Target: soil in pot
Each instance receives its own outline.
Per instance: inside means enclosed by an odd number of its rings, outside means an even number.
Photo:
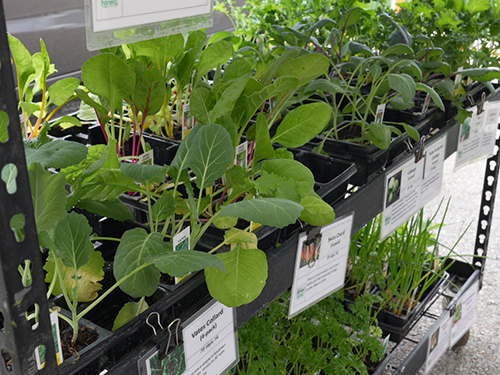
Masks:
[[[98,340],[100,336],[98,332],[86,326],[79,327],[78,337],[76,343],[72,343],[73,331],[69,324],[63,319],[59,319],[60,330],[61,334],[61,345],[63,353],[63,358],[69,358],[74,355],[79,356],[79,352],[94,342]]]

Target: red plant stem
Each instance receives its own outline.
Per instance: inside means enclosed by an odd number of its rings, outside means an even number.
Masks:
[[[255,142],[254,140],[251,144],[250,148],[250,152],[248,158],[248,164],[250,164],[253,159],[253,156],[255,148]]]

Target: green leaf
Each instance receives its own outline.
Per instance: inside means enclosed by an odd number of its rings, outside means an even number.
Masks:
[[[233,79],[242,78],[249,78],[253,75],[251,66],[249,62],[242,58],[236,58],[231,61],[226,67],[224,71],[224,75],[221,82],[227,82]]]
[[[161,109],[164,102],[167,91],[166,82],[161,72],[156,68],[152,68],[147,70],[142,74],[137,82],[135,90],[132,96],[133,101],[138,110],[142,112],[143,116],[151,115],[156,113]]]
[[[247,230],[243,230],[236,228],[232,228],[224,233],[224,244],[239,244],[243,248],[249,249],[253,249],[257,248],[258,244],[258,239],[255,233],[249,232]]]
[[[69,116],[64,116],[59,119],[50,125],[53,127],[57,125],[64,129],[72,127],[72,126],[81,127],[82,125],[81,121],[76,117],[75,116],[71,116],[67,115]]]
[[[299,204],[286,199],[274,198],[260,198],[233,203],[223,207],[220,211],[220,217],[237,217],[242,218],[248,221],[256,222],[265,225],[282,228],[287,225],[295,223],[297,219],[300,215],[303,209]]]
[[[407,44],[399,43],[400,44],[395,44],[387,48],[382,54],[382,56],[399,55],[407,55],[405,54],[413,55],[414,53],[413,49],[409,46]]]
[[[470,69],[465,69],[460,72],[461,74],[479,82],[482,82],[491,81],[495,79],[499,79],[500,77],[500,70],[494,70],[486,68],[472,68]]]
[[[331,117],[332,109],[328,104],[320,102],[303,105],[289,112],[278,128],[276,135],[270,140],[274,143],[278,143],[286,147],[300,147],[312,139],[322,131],[328,123]]]
[[[166,195],[159,198],[152,207],[151,212],[151,221],[156,223],[161,222],[167,219],[167,218],[175,213],[176,205],[175,199],[171,195]]]
[[[92,231],[87,219],[82,215],[72,212],[57,223],[54,234],[55,253],[62,261],[65,266],[74,270],[78,270],[89,262],[90,255],[94,248],[90,238]]]
[[[160,233],[154,233],[148,234],[144,228],[135,228],[124,233],[115,256],[113,273],[117,282],[128,275],[129,277],[119,286],[124,292],[135,298],[152,295],[156,290],[159,283],[160,275],[160,271],[146,259],[152,255],[160,255],[172,250],[171,243],[165,243]],[[150,265],[130,276],[131,273],[138,268],[146,264]]]
[[[164,182],[167,174],[167,167],[165,166],[150,165],[144,164],[120,163],[120,169],[124,175],[133,179],[137,182],[145,183],[160,183]]]
[[[29,165],[35,162],[39,163],[44,167],[49,169],[49,167],[58,169],[67,167],[79,163],[86,158],[88,151],[86,146],[77,142],[66,141],[62,140],[58,140],[47,143],[37,149],[25,148],[27,163]]]
[[[89,200],[99,202],[107,201],[116,199],[123,193],[127,191],[136,191],[137,186],[133,179],[127,177],[119,170],[110,170],[101,172],[93,177],[90,181],[86,182],[82,188],[83,194],[81,197],[82,200]]]
[[[200,56],[198,64],[196,68],[197,72],[195,77],[194,82],[195,86],[201,78],[210,71],[218,66],[227,63],[232,56],[234,51],[232,43],[226,40],[222,40],[210,45],[204,49]]]
[[[212,186],[216,179],[220,178],[234,161],[234,150],[232,146],[232,142],[229,134],[221,125],[211,124],[202,127],[196,134],[192,147],[189,153],[189,166],[197,177],[195,181],[198,188],[203,189]]]
[[[89,201],[82,201],[78,202],[77,207],[99,215],[104,217],[108,217],[118,221],[133,220],[133,215],[129,208],[121,201],[118,199],[114,199],[116,200],[111,200],[99,202]]]
[[[238,219],[239,218],[223,217],[218,216],[214,219],[213,223],[217,228],[222,229],[228,229],[233,227],[237,225]]]
[[[67,192],[65,188],[66,181],[63,174],[53,174],[46,170],[38,163],[33,163],[28,169],[35,219],[38,232],[47,231],[52,231],[55,227],[58,221],[64,218],[67,214],[66,207],[66,198]]]
[[[413,78],[405,73],[399,74],[388,74],[388,78],[389,86],[400,94],[405,102],[413,100],[416,90],[416,84]]]
[[[422,83],[417,83],[416,85],[416,89],[427,93],[430,95],[433,101],[437,106],[437,107],[443,111],[445,111],[444,105],[441,98],[437,92],[432,88]]]
[[[268,127],[268,123],[263,113],[259,113],[257,117],[257,121],[255,127],[255,146],[253,159],[255,164],[261,160],[271,158],[274,156],[274,149],[271,142]]]
[[[335,93],[342,93],[346,90],[339,85],[327,79],[316,79],[311,82],[311,83],[307,85],[304,91],[307,93],[312,92],[319,91]]]
[[[190,108],[193,115],[200,123],[205,124],[213,123],[210,113],[214,106],[216,102],[214,97],[210,89],[206,86],[198,85],[193,91],[190,98]]]
[[[300,204],[305,208],[300,217],[300,219],[311,225],[316,226],[323,226],[332,223],[335,219],[335,213],[332,207],[324,201],[315,193],[311,193],[311,194],[303,198]]]
[[[259,296],[266,283],[268,267],[265,253],[257,249],[244,249],[237,245],[235,250],[225,253],[215,255],[225,264],[226,273],[212,268],[205,269],[206,280],[210,295],[228,307],[234,307],[249,303]]]
[[[391,139],[391,132],[389,128],[383,124],[372,122],[369,126],[368,136],[371,142],[376,146],[381,149],[386,149],[389,147]]]
[[[77,273],[78,279],[78,302],[89,302],[95,300],[98,296],[98,292],[103,288],[99,281],[103,280],[104,276],[103,268],[105,263],[101,253],[98,251],[92,250],[89,257],[89,261],[83,266],[79,268]],[[73,289],[75,286],[75,274],[74,269],[67,267],[58,259],[61,272],[63,276],[63,280],[70,300],[74,302]],[[45,280],[47,283],[51,283],[56,275],[55,270],[55,262],[52,250],[44,267],[47,272]],[[56,296],[63,293],[59,280],[56,280],[52,294]]]
[[[201,251],[189,250],[183,250],[181,251],[173,251],[158,255],[151,255],[146,258],[147,261],[152,263],[162,272],[175,277],[182,277],[192,272],[198,271],[207,268],[212,267],[223,272],[226,271],[223,262],[213,255]]]
[[[403,126],[405,130],[409,135],[412,138],[416,141],[419,141],[420,139],[420,135],[418,131],[412,126],[408,124],[404,123],[403,122]]]
[[[0,111],[0,143],[4,143],[8,141],[9,137],[9,122],[10,122],[8,114],[4,111]]]
[[[296,77],[299,81],[297,87],[303,86],[309,83],[313,80],[327,73],[330,65],[328,58],[323,55],[314,53],[312,54],[302,55],[286,62],[280,66],[277,77]]]
[[[176,170],[180,172],[187,168],[188,168],[189,157],[195,140],[196,140],[198,131],[204,126],[195,126],[185,139],[181,143],[177,152],[171,164]]]
[[[238,99],[243,92],[250,78],[241,77],[236,79],[225,89],[220,98],[216,101],[214,106],[210,113],[210,117],[212,121],[217,123],[217,119],[227,114],[232,112]]]
[[[488,11],[490,8],[490,0],[470,0],[465,2],[465,11],[471,14],[475,14],[481,12]]]
[[[128,47],[134,51],[136,56],[148,56],[158,69],[164,69],[166,64],[184,51],[184,45],[185,43],[183,34],[172,35],[129,44]]]
[[[129,66],[121,59],[109,53],[97,55],[92,57],[85,62],[82,67],[82,79],[86,87],[93,93],[105,97],[114,109],[119,108],[122,101],[134,92],[136,80],[135,74]]]
[[[12,54],[14,62],[16,66],[17,74],[19,80],[18,85],[20,89],[20,93],[24,96],[24,93],[28,85],[31,81],[30,77],[35,73],[35,69],[33,65],[32,58],[31,54],[21,42],[16,38],[9,34],[8,39],[9,44]],[[25,98],[21,98],[22,101]]]
[[[113,323],[112,332],[117,330],[138,316],[149,308],[149,306],[146,301],[144,296],[137,302],[129,302],[125,304],[119,312]]]
[[[53,103],[57,106],[64,104],[67,100],[75,94],[74,90],[80,86],[80,80],[76,78],[68,77],[57,81],[52,85],[48,88],[49,97],[49,101],[47,104]]]
[[[343,30],[357,23],[360,18],[363,14],[364,10],[358,7],[357,7],[350,9],[342,15],[341,19],[338,23],[339,27],[339,29]]]
[[[109,119],[108,113],[109,111],[102,105],[96,101],[85,91],[81,89],[75,89],[75,92],[82,101],[84,103],[89,107],[93,108],[101,124],[106,124],[110,118]]]
[[[301,199],[309,194],[314,189],[314,176],[308,168],[296,160],[284,159],[271,159],[263,162],[260,169],[270,174],[293,180],[297,185],[298,189],[297,193]]]

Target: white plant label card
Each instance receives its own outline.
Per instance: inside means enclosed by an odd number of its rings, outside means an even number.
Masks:
[[[493,156],[495,146],[500,114],[500,101],[496,101],[494,102],[487,102],[485,105],[485,115],[483,133],[481,145],[482,149],[481,156],[487,158]]]
[[[185,0],[181,1],[173,0],[91,0],[92,12],[92,18],[93,32],[100,32],[161,22],[175,19],[191,17],[211,13],[212,9],[212,0]]]
[[[293,280],[289,313],[289,319],[297,315],[339,289],[344,285],[354,214],[349,214],[320,229],[317,235],[310,238],[305,233],[299,236]]]
[[[381,239],[385,238],[402,225],[418,211],[422,207],[432,199],[439,194],[442,184],[442,175],[444,164],[446,148],[446,141],[447,137],[444,136],[425,147],[425,153],[421,159],[416,161],[414,157],[410,157],[407,161],[388,172],[386,175],[384,194],[384,207],[382,220]]]
[[[428,374],[432,368],[442,356],[450,346],[450,340],[452,324],[452,319],[446,314],[446,318],[442,320],[438,326],[434,326],[431,330],[430,337],[427,348],[427,353],[425,367],[425,374]]]
[[[50,320],[54,342],[56,357],[56,361],[58,365],[62,364],[64,360],[63,355],[61,343],[58,313],[57,311],[51,311],[50,314]],[[40,350],[40,346],[35,349],[35,357],[38,371],[45,367],[45,350]]]
[[[138,163],[141,164],[150,165],[154,165],[154,150],[150,150],[140,155],[139,156]]]
[[[463,336],[464,334],[468,332],[477,319],[477,311],[479,287],[479,281],[476,281],[457,301],[451,312],[452,325],[451,330],[451,338],[450,347],[454,346]]]
[[[382,124],[384,116],[386,105],[387,104],[381,104],[377,106],[375,118],[375,123]]]
[[[234,328],[234,311],[217,301],[213,300],[195,315],[183,324],[183,335],[187,368],[185,374],[192,375],[216,375],[223,374],[236,365],[239,360],[237,342],[237,335]]]
[[[189,226],[184,229],[178,234],[174,236],[173,241],[173,250],[176,251],[189,250],[190,248],[190,226]],[[188,274],[181,278],[179,278],[175,277],[175,282],[176,284],[183,280],[186,277],[190,275]]]
[[[245,169],[247,168],[248,154],[248,144],[247,140],[236,147],[235,161],[235,165],[238,165]]]

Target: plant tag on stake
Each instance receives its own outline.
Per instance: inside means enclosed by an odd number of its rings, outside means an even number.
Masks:
[[[431,332],[427,347],[427,353],[425,367],[425,374],[428,374],[432,368],[450,346],[450,340],[452,324],[452,318],[447,314],[445,314],[445,317],[434,325],[429,332]]]
[[[247,168],[248,152],[248,144],[247,140],[236,147],[235,161],[235,165],[238,165],[245,169]]]
[[[431,98],[430,94],[427,94],[425,98],[424,104],[422,108],[422,113],[425,113],[429,108],[431,100]]]
[[[383,122],[384,115],[386,106],[386,104],[381,104],[377,106],[375,118],[375,123],[382,124]]]
[[[174,251],[190,250],[190,226],[188,226],[178,234],[174,236],[173,243],[173,247]],[[183,280],[191,274],[188,274],[183,277],[179,278],[175,277],[175,284],[177,284]]]
[[[194,126],[194,118],[191,114],[190,110],[190,106],[191,105],[187,104],[183,107],[183,111],[182,122],[183,122],[182,127],[182,139],[185,139],[189,134],[192,130]]]
[[[234,310],[223,305],[220,302],[213,300],[187,321],[183,326],[183,337],[185,345],[185,350],[187,369],[185,374],[190,375],[202,375],[206,374],[215,375],[225,374],[238,363],[239,359],[238,354],[237,339],[237,335],[234,328]]]
[[[62,350],[60,334],[58,314],[57,310],[50,312],[50,319],[53,336],[56,356],[56,360],[58,365],[62,364],[64,360]],[[45,350],[40,350],[38,346],[35,350],[35,357],[38,370],[41,370],[45,365]],[[33,328],[37,327],[35,325]]]
[[[385,178],[384,203],[384,208],[382,216],[381,238],[384,239],[402,225],[422,207],[439,194],[442,184],[442,173],[444,164],[446,149],[446,135],[425,146],[425,153],[421,159],[417,161],[413,155],[391,170],[387,173]]]
[[[331,224],[321,228],[317,226],[316,233],[304,233],[299,236],[291,295],[289,318],[292,318],[342,287],[344,284],[348,258],[354,214],[352,213],[336,220]]]
[[[138,161],[139,164],[148,165],[154,165],[154,150],[150,150],[140,155]]]

